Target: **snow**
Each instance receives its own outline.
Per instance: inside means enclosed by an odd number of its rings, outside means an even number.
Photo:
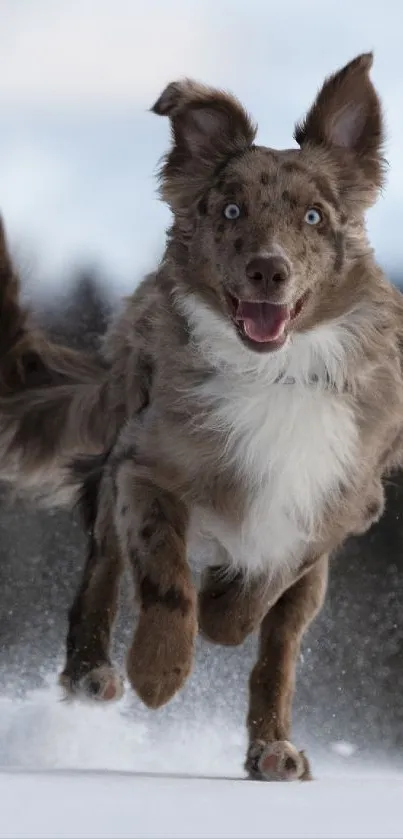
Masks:
[[[331,743],[331,747],[334,752],[344,757],[350,757],[355,751],[355,746],[348,742],[342,741]]]
[[[253,837],[344,839],[402,837],[403,771],[393,771],[380,760],[371,771],[351,762],[354,744],[342,740],[329,744],[328,758],[314,757],[315,781],[307,784],[269,784],[245,781],[242,772],[245,733],[228,716],[212,713],[209,721],[174,713],[170,722],[156,732],[145,720],[133,718],[132,695],[128,692],[121,703],[102,707],[90,703],[63,701],[56,683],[56,671],[44,678],[44,687],[21,692],[15,679],[5,682],[0,700],[0,795],[1,804],[0,839],[124,839],[130,837],[157,839],[193,839]],[[330,753],[343,757],[336,768]]]
[[[349,779],[329,778],[316,784],[264,784],[231,780],[189,779],[174,777],[151,777],[117,773],[0,773],[1,824],[0,836],[4,839],[125,839],[132,836],[141,839],[218,839],[261,839],[265,837],[309,839],[366,839],[402,837],[402,813],[403,778],[366,779],[354,778]]]
[[[27,691],[19,696],[16,684],[11,682],[6,696],[0,696],[0,767],[48,770],[85,770],[152,773],[176,773],[206,775],[227,775],[243,777],[242,767],[245,747],[243,726],[238,727],[217,714],[213,715],[210,723],[173,713],[171,718],[161,730],[153,731],[153,722],[158,723],[158,714],[149,711],[152,720],[140,716],[133,707],[133,696],[127,687],[126,695],[121,702],[108,705],[79,701],[63,701],[63,693],[57,686],[57,672],[48,674],[46,687]]]

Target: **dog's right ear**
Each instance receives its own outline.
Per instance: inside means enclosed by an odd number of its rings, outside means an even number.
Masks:
[[[151,110],[156,114],[170,117],[172,133],[172,146],[165,159],[160,174],[162,195],[171,205],[174,210],[198,200],[205,191],[207,181],[220,165],[233,155],[251,146],[256,135],[256,127],[240,103],[231,95],[215,89],[204,86],[186,79],[168,84]]]

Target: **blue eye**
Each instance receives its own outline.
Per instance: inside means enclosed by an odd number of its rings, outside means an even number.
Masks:
[[[322,214],[318,210],[314,208],[310,208],[306,213],[304,219],[305,222],[310,225],[315,225],[319,224],[322,220]]]
[[[224,209],[224,216],[229,220],[233,220],[237,219],[240,215],[240,209],[238,205],[234,203],[229,203],[231,204],[226,205]]]

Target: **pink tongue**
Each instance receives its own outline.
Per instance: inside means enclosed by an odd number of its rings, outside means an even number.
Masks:
[[[266,342],[273,341],[281,337],[290,318],[290,311],[288,307],[284,305],[278,305],[265,302],[255,302],[239,301],[236,315],[236,319],[243,322],[245,333],[252,340],[259,342]]]

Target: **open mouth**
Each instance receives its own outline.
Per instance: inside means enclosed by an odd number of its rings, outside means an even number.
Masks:
[[[299,299],[295,306],[291,307],[285,304],[273,303],[266,301],[242,301],[229,294],[229,301],[232,318],[242,339],[258,351],[273,351],[283,346],[287,340],[289,324],[294,320],[301,311],[307,296],[305,295]]]

